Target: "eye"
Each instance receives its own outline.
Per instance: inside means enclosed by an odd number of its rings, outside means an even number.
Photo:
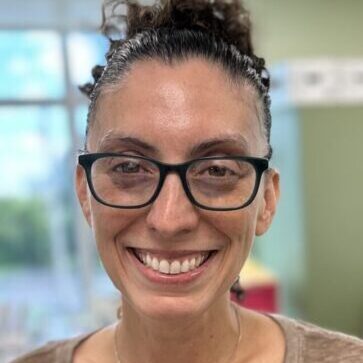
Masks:
[[[200,177],[222,178],[226,178],[235,176],[239,174],[239,166],[236,162],[228,160],[220,160],[218,161],[208,161],[200,162],[195,169],[194,173]]]
[[[212,180],[219,181],[226,181],[235,180],[248,177],[253,171],[252,165],[246,162],[240,160],[226,159],[222,159],[220,160],[204,160],[196,162],[191,168],[188,173],[190,177],[212,181]]]
[[[125,161],[113,167],[113,171],[117,172],[128,173],[139,173],[141,170],[140,164],[134,161]]]
[[[224,177],[230,175],[235,175],[234,171],[225,167],[216,165],[208,168],[207,171],[209,176],[220,177]]]

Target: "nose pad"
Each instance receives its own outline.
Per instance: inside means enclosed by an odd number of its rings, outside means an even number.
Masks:
[[[199,219],[199,215],[196,208],[189,199],[183,187],[182,182],[177,174],[172,173],[167,175],[161,190],[158,196],[151,206],[146,219],[147,225],[154,231],[165,237],[171,238],[175,235],[188,233],[193,230],[197,226]]]

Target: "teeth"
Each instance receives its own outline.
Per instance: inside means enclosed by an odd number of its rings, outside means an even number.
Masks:
[[[199,256],[188,259],[181,261],[177,260],[169,261],[163,259],[160,261],[155,257],[150,256],[150,254],[146,254],[142,252],[135,250],[136,253],[140,261],[142,261],[144,265],[154,270],[164,274],[176,274],[185,273],[193,270],[198,267],[206,260],[210,253],[201,253]]]
[[[200,265],[202,260],[202,256],[201,255],[197,257],[195,266],[198,267],[200,266],[198,265]]]
[[[169,274],[170,269],[169,262],[165,260],[161,260],[163,261],[160,261],[159,268],[159,272],[166,274]]]
[[[173,261],[170,266],[170,274],[179,274],[181,271],[181,265],[179,261]]]
[[[151,266],[154,271],[155,269],[155,271],[159,270],[159,260],[158,262],[157,258],[154,257],[152,260]]]
[[[192,258],[189,263],[189,266],[190,270],[194,270],[196,266],[195,267],[196,263],[196,259],[194,258]]]
[[[190,261],[187,260],[183,261],[183,262],[181,266],[181,272],[185,272],[184,273],[189,271],[189,262]]]

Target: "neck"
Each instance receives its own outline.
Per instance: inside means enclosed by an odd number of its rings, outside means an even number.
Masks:
[[[115,342],[119,352],[121,363],[133,363],[140,362],[157,363],[169,363],[171,356],[174,363],[190,362],[207,363],[207,362],[230,363],[239,342],[239,322],[236,317],[236,309],[229,300],[229,296],[225,296],[207,310],[195,317],[186,317],[171,319],[153,319],[140,315],[129,305],[124,301],[123,306],[123,316]]]

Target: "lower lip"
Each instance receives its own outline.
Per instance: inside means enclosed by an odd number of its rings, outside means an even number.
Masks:
[[[203,264],[193,270],[185,273],[175,274],[164,274],[154,270],[150,267],[146,267],[143,263],[139,261],[131,250],[127,248],[127,253],[138,270],[145,278],[154,283],[161,284],[186,284],[194,281],[200,277],[206,270],[209,266],[216,255],[215,251]]]

